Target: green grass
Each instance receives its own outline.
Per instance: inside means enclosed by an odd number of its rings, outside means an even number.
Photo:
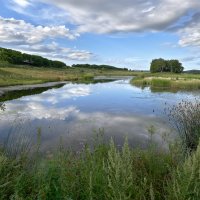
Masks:
[[[144,74],[139,74],[131,80],[131,84],[136,85],[134,86],[144,87],[149,86],[153,89],[158,88],[166,88],[174,90],[196,90],[200,89],[200,75],[196,74],[181,74],[163,73],[142,73]]]
[[[121,151],[115,145],[112,139],[109,145],[101,143],[97,144],[93,150],[87,146],[79,152],[66,151],[61,148],[55,154],[42,157],[37,153],[30,155],[24,152],[17,156],[13,157],[10,154],[8,157],[4,150],[0,155],[0,199],[18,199],[23,200],[41,199],[56,200],[65,199],[84,200],[99,199],[112,200],[153,199],[161,200],[166,199],[191,199],[198,200],[200,192],[199,178],[200,174],[199,170],[200,166],[200,147],[199,145],[197,151],[189,157],[183,160],[176,145],[171,148],[169,152],[159,151],[152,145],[148,150],[131,149],[126,141]]]
[[[171,81],[169,80],[162,79],[158,79],[154,78],[154,80],[153,78],[151,84],[154,88],[155,87],[170,88],[171,86]]]
[[[61,144],[55,153],[41,154],[40,147],[41,130],[39,128],[36,140],[38,142],[34,145],[26,135],[20,134],[16,136],[11,135],[0,150],[0,200],[12,199],[21,200],[33,200],[37,199],[52,200],[63,199],[72,200],[89,200],[93,199],[114,200],[179,200],[199,200],[200,196],[200,142],[198,142],[199,134],[195,139],[195,145],[192,150],[185,139],[182,135],[187,131],[187,137],[193,139],[195,129],[199,130],[199,103],[197,100],[195,104],[184,102],[173,108],[169,109],[170,116],[172,115],[177,128],[181,131],[179,139],[168,144],[168,150],[163,150],[153,143],[152,136],[155,131],[153,127],[149,128],[150,139],[149,144],[147,149],[135,149],[130,147],[126,138],[123,147],[116,146],[112,138],[109,144],[105,142],[101,135],[97,137],[91,147],[86,144],[83,148],[78,150],[77,152],[65,149]],[[191,119],[186,123],[184,120]],[[173,111],[178,115],[174,116]],[[4,110],[2,103],[1,109]],[[166,137],[165,142],[169,140]],[[186,146],[188,151],[184,150]],[[184,113],[184,118],[181,117]]]
[[[133,72],[117,70],[110,70],[104,69],[106,70],[90,69],[68,68],[67,69],[47,68],[42,68],[27,66],[13,65],[4,63],[0,63],[0,86],[19,85],[24,85],[42,83],[56,81],[84,81],[92,80],[94,76],[103,76],[101,75],[110,76],[119,76],[130,75],[134,74]]]

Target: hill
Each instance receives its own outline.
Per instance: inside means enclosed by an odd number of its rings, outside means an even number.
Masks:
[[[200,74],[200,70],[186,70],[188,71],[184,71],[184,73],[195,74]]]
[[[23,53],[19,51],[16,51],[11,49],[1,48],[0,46],[0,61],[9,62],[7,63],[18,65],[30,65],[40,67],[47,67],[60,68],[67,67],[66,64],[60,61],[56,61],[50,60],[41,56],[34,55]]]
[[[50,60],[41,56],[28,54],[18,51],[10,49],[8,49],[0,47],[0,62],[6,62],[10,64],[17,65],[22,65],[26,66],[26,65],[38,67],[55,68],[69,68],[70,66],[67,66],[64,62],[52,60]],[[99,65],[91,64],[93,65],[87,64],[76,64],[71,66],[71,67],[75,68],[94,69],[98,69],[102,70],[106,69],[111,70],[123,70],[127,71],[129,69],[125,68],[118,68],[113,66],[107,65]]]

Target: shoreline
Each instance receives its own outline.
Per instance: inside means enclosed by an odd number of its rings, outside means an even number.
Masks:
[[[53,82],[41,83],[37,84],[25,85],[16,85],[12,86],[0,87],[0,97],[2,96],[7,92],[17,91],[26,90],[39,88],[43,88],[56,86],[61,84],[65,84],[69,82],[70,81],[61,81],[57,82]]]

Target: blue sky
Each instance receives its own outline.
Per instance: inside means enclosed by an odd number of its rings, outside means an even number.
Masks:
[[[182,62],[185,69],[200,69],[200,0],[194,0],[112,0],[35,0],[1,0],[0,15],[0,46],[2,47],[15,49],[20,51],[39,55],[53,59],[64,61],[67,64],[85,63],[106,64],[113,65],[119,67],[127,67],[131,69],[148,69],[152,59],[161,57],[167,59],[178,59]]]

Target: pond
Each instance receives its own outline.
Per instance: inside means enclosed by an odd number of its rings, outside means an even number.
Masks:
[[[164,109],[181,101],[182,99],[189,100],[200,97],[199,91],[193,92],[181,92],[153,91],[149,88],[142,89],[131,85],[130,82],[131,77],[119,77],[109,82],[84,84],[72,83],[66,83],[58,87],[42,89],[38,91],[21,92],[20,95],[14,95],[13,100],[10,96],[5,101],[5,111],[0,111],[0,141],[3,142],[7,140],[8,136],[15,136],[24,135],[36,142],[38,133],[40,134],[41,147],[42,151],[50,151],[56,148],[61,144],[72,149],[79,149],[86,143],[93,143],[96,139],[97,134],[104,134],[103,138],[108,141],[112,136],[119,146],[123,143],[125,137],[127,137],[131,146],[136,147],[145,147],[151,138],[149,131],[150,127],[154,127],[155,133],[152,139],[160,145],[164,145],[163,139],[163,135],[175,135],[174,130],[169,126],[169,122],[164,113]]]

